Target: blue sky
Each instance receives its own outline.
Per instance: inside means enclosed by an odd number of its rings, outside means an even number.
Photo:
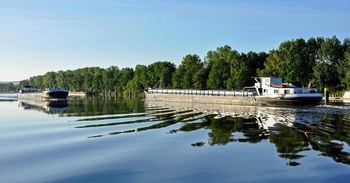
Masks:
[[[169,61],[177,65],[181,63],[183,57],[188,54],[197,54],[203,59],[207,52],[221,46],[228,45],[240,52],[256,51],[267,51],[277,48],[282,41],[300,38],[306,39],[319,36],[328,37],[335,35],[342,41],[345,37],[349,37],[350,25],[349,21],[350,13],[350,1],[346,0],[202,0],[0,0],[0,81],[11,81],[27,79],[31,76],[44,74],[48,71],[71,70],[86,67],[96,66],[106,68],[112,65],[120,67],[134,67],[138,64],[148,65],[156,61]]]

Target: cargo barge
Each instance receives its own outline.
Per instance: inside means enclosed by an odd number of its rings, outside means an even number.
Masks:
[[[17,95],[18,99],[27,99],[31,100],[48,101],[67,101],[68,99],[68,90],[63,89],[59,88],[51,88],[43,90],[38,89],[27,86],[17,92]]]
[[[185,89],[156,89],[148,88],[145,92],[146,100],[162,101],[169,102],[202,103],[247,106],[287,106],[310,105],[318,105],[322,99],[323,95],[317,92],[317,89],[310,86],[307,88],[301,88],[289,83],[283,83],[282,78],[266,77],[262,77],[260,78],[255,78],[256,82],[254,86],[246,87],[241,91],[227,90],[207,90]]]

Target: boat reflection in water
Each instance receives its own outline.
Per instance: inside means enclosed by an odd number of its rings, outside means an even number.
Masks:
[[[15,94],[0,94],[0,102],[3,101],[17,101],[17,95]]]
[[[26,110],[33,110],[42,111],[50,114],[63,112],[68,110],[68,102],[67,100],[57,101],[53,101],[45,100],[47,101],[41,100],[23,99],[19,99],[18,102],[19,102],[19,106],[25,109]]]
[[[296,166],[302,163],[301,159],[309,152],[332,158],[336,162],[350,165],[350,141],[349,137],[350,121],[350,106],[344,106],[321,105],[313,107],[290,108],[226,105],[195,103],[187,103],[156,101],[152,100],[119,101],[108,100],[102,103],[97,100],[71,100],[69,109],[65,116],[81,116],[77,119],[70,122],[75,124],[75,129],[88,130],[100,129],[86,136],[90,138],[98,138],[136,134],[139,135],[143,132],[150,134],[155,131],[178,137],[185,133],[196,138],[181,139],[180,143],[185,143],[194,148],[198,148],[214,146],[223,146],[233,143],[246,143],[257,144],[262,143],[268,145],[272,144],[276,147],[279,157],[285,159],[288,166]]]
[[[166,116],[170,119],[162,125],[155,125],[135,131],[162,127],[179,122],[184,122],[180,128],[172,130],[168,133],[188,132],[203,129],[209,130],[208,135],[208,142],[203,141],[191,143],[192,147],[199,147],[207,145],[224,145],[231,142],[256,143],[268,140],[275,145],[280,157],[286,159],[289,166],[296,166],[300,164],[299,159],[305,156],[302,154],[309,150],[319,151],[324,156],[331,157],[334,161],[350,165],[350,161],[349,157],[350,153],[349,146],[350,142],[349,135],[346,131],[350,126],[350,113],[348,108],[336,108],[320,106],[315,107],[295,108],[254,107],[226,105],[166,102],[158,101],[149,101],[145,100],[145,105],[149,110],[154,111],[164,110],[166,112],[160,113],[156,113],[157,116]]]

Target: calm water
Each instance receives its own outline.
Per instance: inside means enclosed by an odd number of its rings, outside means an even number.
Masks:
[[[68,107],[40,107],[14,100],[13,96],[6,96],[2,94],[0,98],[0,174],[1,182],[50,182],[54,183],[65,182],[278,182],[348,182],[350,178],[350,106],[341,103],[307,108],[273,108],[233,109],[224,113],[194,110],[188,107],[175,106],[153,103],[146,103],[140,99],[128,100],[107,100],[99,98],[89,99],[70,99]]]

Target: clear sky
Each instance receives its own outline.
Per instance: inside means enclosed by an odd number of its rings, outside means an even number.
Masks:
[[[114,65],[120,67],[134,67],[138,64],[148,65],[156,61],[169,61],[177,65],[181,63],[183,57],[188,54],[198,54],[202,59],[207,52],[221,46],[228,45],[240,52],[256,51],[267,51],[277,48],[282,41],[300,38],[306,39],[319,36],[328,37],[335,35],[342,41],[345,37],[349,37],[350,25],[350,0],[344,0],[0,0],[0,81],[13,81],[27,79],[31,76],[42,75],[49,71],[70,70],[86,67],[96,66],[104,68]]]

